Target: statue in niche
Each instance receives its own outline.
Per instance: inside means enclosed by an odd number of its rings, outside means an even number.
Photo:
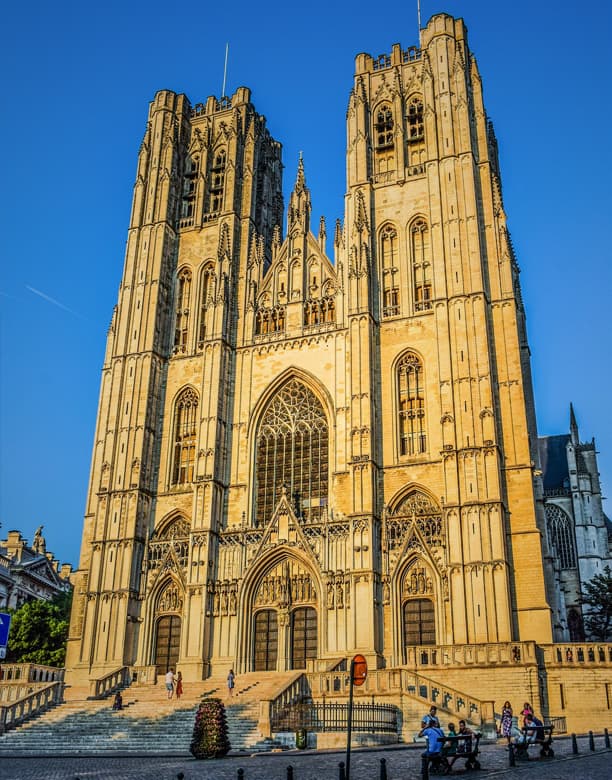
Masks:
[[[343,608],[344,604],[343,603],[343,586],[341,582],[337,582],[336,587],[336,603],[338,608]]]
[[[334,608],[334,588],[332,583],[328,583],[327,588],[327,605],[328,609]]]
[[[386,580],[383,584],[383,604],[387,605],[388,604],[390,603],[390,588],[389,584]]]
[[[230,590],[229,599],[229,610],[231,615],[235,615],[237,610],[237,602],[236,587],[237,586],[233,585]]]

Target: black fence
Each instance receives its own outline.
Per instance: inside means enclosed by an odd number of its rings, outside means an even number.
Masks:
[[[300,729],[315,732],[325,732],[346,731],[348,727],[348,704],[324,702],[303,702],[286,708],[273,717],[272,724],[272,731],[296,731]],[[395,705],[383,704],[353,704],[352,729],[355,732],[386,733],[398,733],[398,709]]]

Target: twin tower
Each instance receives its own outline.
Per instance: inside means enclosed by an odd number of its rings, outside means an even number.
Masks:
[[[250,101],[249,89],[192,106],[185,95],[160,91],[152,102],[138,161],[123,277],[108,336],[67,662],[72,679],[92,679],[125,665],[143,674],[178,666],[193,681],[230,666],[240,672],[328,669],[336,659],[362,652],[372,668],[411,665],[420,647],[500,645],[527,640],[552,642],[555,604],[542,509],[537,501],[536,434],[524,313],[502,198],[495,136],[484,109],[481,80],[462,20],[437,14],[422,31],[420,48],[393,47],[390,55],[358,55],[347,115],[347,190],[344,223],[310,226],[311,200],[301,159],[284,229],[281,148]]]

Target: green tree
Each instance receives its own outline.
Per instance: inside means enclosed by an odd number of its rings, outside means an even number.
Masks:
[[[12,611],[12,620],[7,651],[7,662],[18,663],[35,663],[59,667],[64,666],[72,597],[72,592],[60,594],[50,601],[36,600],[25,603],[17,609]]]
[[[610,566],[606,566],[603,573],[596,575],[584,585],[581,597],[581,602],[584,607],[584,624],[586,635],[593,639],[604,642],[612,637],[612,571]]]

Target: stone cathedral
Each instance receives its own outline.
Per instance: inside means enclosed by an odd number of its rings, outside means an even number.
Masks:
[[[373,670],[412,666],[423,660],[422,650],[495,649],[500,662],[521,661],[528,644],[551,648],[570,639],[566,604],[545,513],[525,322],[518,267],[506,224],[494,130],[485,112],[481,79],[463,22],[441,13],[421,31],[420,48],[394,45],[388,55],[358,54],[347,110],[346,192],[344,222],[311,225],[311,198],[301,158],[285,216],[282,192],[281,144],[272,137],[247,88],[193,106],[185,95],[160,90],[152,102],[139,155],[123,276],[108,335],[67,662],[72,679],[93,679],[126,664],[134,670],[180,668],[186,680],[199,680],[232,667],[240,674],[251,671],[326,670],[359,651]],[[602,571],[608,543],[597,484],[593,500],[599,500],[598,547]],[[482,672],[463,684],[482,689]],[[441,674],[457,676],[462,670],[451,665]]]

